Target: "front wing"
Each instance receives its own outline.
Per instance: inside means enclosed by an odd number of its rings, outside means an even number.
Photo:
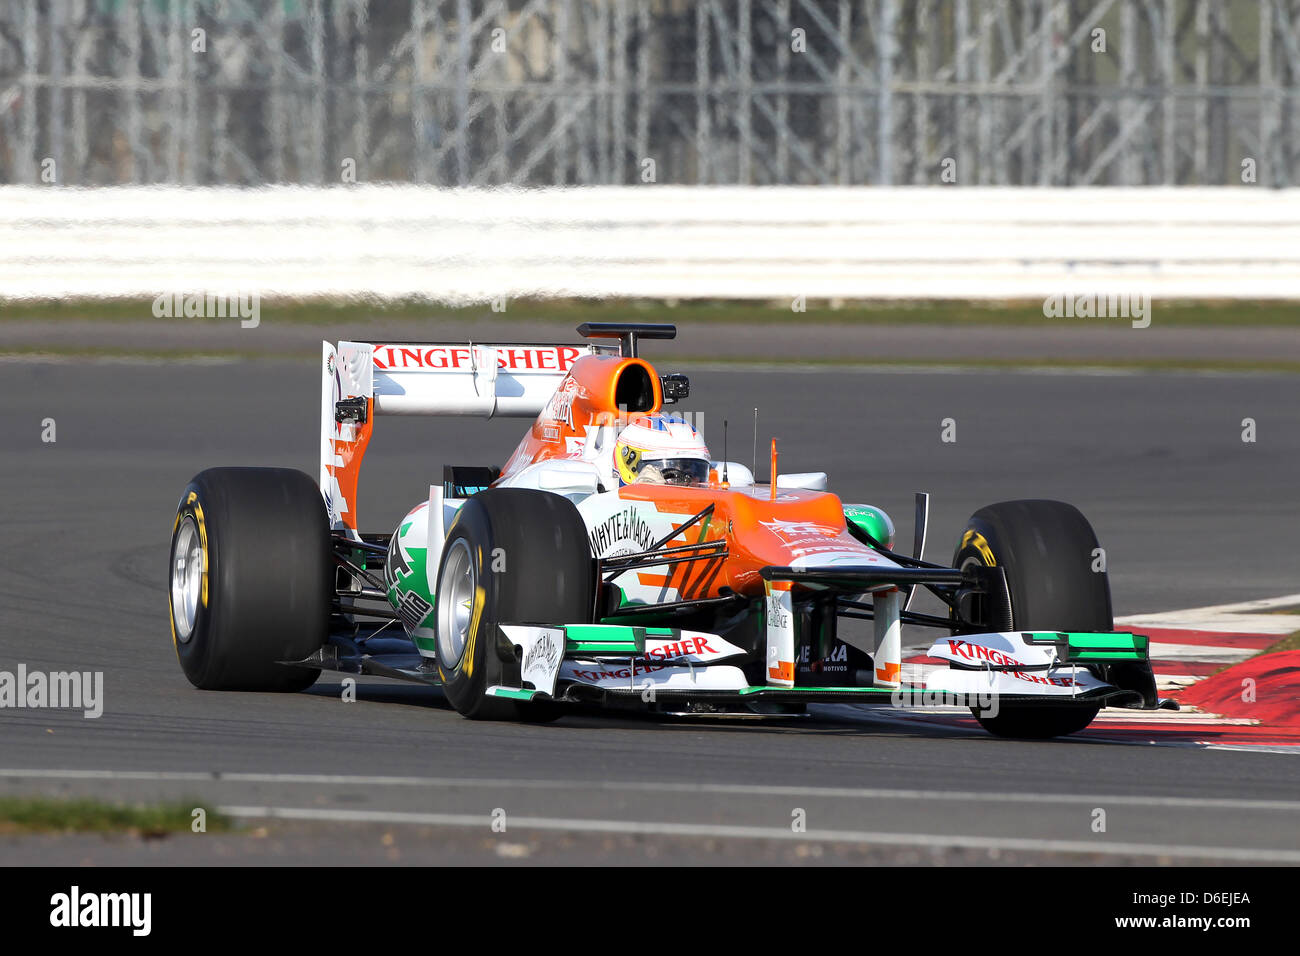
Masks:
[[[1157,698],[1148,655],[1148,638],[1127,632],[1005,632],[960,635],[935,641],[926,658],[899,686],[782,686],[750,682],[744,670],[752,655],[714,633],[661,627],[513,624],[500,626],[522,661],[520,686],[493,686],[490,695],[526,701],[545,700],[619,707],[653,705],[676,707],[695,703],[736,709],[757,701],[796,703],[834,702],[919,709],[941,705],[987,709],[1001,705],[1061,707],[1107,706],[1140,709],[1178,709],[1174,702]],[[305,659],[285,664],[439,684],[437,667],[402,639],[379,637],[356,640],[333,636],[330,643]]]
[[[791,687],[750,683],[742,667],[744,653],[715,635],[696,631],[604,625],[575,625],[550,628],[512,626],[505,628],[527,662],[534,642],[544,634],[555,644],[563,631],[565,651],[538,682],[523,681],[530,686],[489,688],[489,694],[523,700],[546,699],[595,703],[702,703],[719,704],[766,700],[800,703],[831,701],[903,707],[954,705],[985,709],[1000,704],[1061,707],[1102,705],[1144,709],[1177,708],[1173,702],[1157,699],[1148,656],[1148,638],[1130,633],[1010,632],[965,635],[936,642],[929,651],[933,665],[921,665],[913,678],[896,687]]]

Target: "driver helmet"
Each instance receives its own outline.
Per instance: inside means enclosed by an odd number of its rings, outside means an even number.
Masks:
[[[621,486],[637,482],[686,485],[707,483],[711,467],[709,451],[696,427],[681,418],[657,413],[635,417],[619,434],[614,447],[615,468]]]

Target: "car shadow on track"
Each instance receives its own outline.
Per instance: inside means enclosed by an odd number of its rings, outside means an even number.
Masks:
[[[889,710],[854,708],[849,705],[818,705],[808,713],[781,715],[666,714],[626,710],[619,711],[577,706],[552,723],[523,725],[558,735],[574,730],[601,730],[673,732],[706,731],[713,733],[800,735],[807,734],[823,737],[889,737],[909,739],[981,739],[992,742],[999,740],[978,727],[973,720],[950,724],[903,718]],[[369,678],[358,679],[354,689],[357,704],[391,704],[444,712],[451,719],[456,714],[438,687]],[[320,698],[339,699],[345,690],[342,680],[323,678],[303,693]],[[1085,745],[1121,744],[1125,741],[1061,738],[1037,743]],[[1034,741],[1005,741],[1023,746]],[[483,725],[500,728],[500,722]]]

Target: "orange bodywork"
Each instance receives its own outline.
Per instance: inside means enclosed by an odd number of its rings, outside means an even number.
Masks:
[[[341,498],[339,513],[345,527],[354,532],[358,530],[357,515],[357,499],[360,470],[374,428],[374,398],[367,398],[366,421],[349,426],[336,426],[336,436],[343,427],[351,427],[354,437],[349,441],[337,437],[331,438],[333,452],[342,464],[327,464],[327,471],[336,480]]]
[[[631,409],[635,413],[658,412],[662,405],[662,392],[658,373],[645,360],[604,355],[590,355],[577,360],[543,412],[539,415],[502,470],[502,476],[508,476],[529,465],[549,459],[569,456],[570,439],[586,439],[588,426],[608,425],[616,426],[628,416],[629,409],[619,407],[617,400],[618,382],[631,366],[642,367],[649,376],[653,391],[652,407]]]
[[[702,487],[641,484],[626,485],[619,492],[623,500],[648,502],[661,512],[694,515],[711,504],[715,507],[710,518],[692,525],[666,544],[667,548],[726,539],[728,556],[670,565],[658,574],[638,572],[642,584],[676,588],[684,600],[716,596],[724,586],[739,594],[760,595],[764,590],[759,571],[766,566],[789,566],[800,558],[823,552],[861,551],[864,565],[879,559],[849,535],[839,498],[831,493],[778,489],[777,498],[771,500],[765,488],[754,488],[754,494],[722,487],[721,483]]]

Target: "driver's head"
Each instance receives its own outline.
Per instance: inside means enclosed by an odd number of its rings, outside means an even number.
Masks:
[[[703,484],[709,480],[710,456],[706,445],[693,425],[677,417],[658,414],[636,416],[620,433],[614,447],[615,466],[621,485],[639,482],[666,484]]]

